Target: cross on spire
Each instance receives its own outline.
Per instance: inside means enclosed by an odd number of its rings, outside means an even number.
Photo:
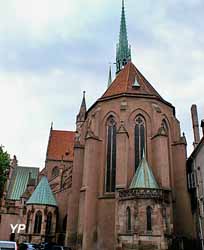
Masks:
[[[122,6],[121,21],[120,26],[119,43],[117,44],[116,55],[116,74],[129,62],[127,61],[131,61],[131,51],[130,47],[128,43],[127,32],[126,24],[125,13],[124,0],[122,0]]]

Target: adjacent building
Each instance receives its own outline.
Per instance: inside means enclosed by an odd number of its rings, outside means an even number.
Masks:
[[[201,121],[201,125],[203,134],[200,139],[199,127],[199,123],[197,109],[196,105],[192,105],[191,111],[192,117],[192,122],[194,134],[194,149],[187,161],[187,167],[188,185],[188,189],[190,194],[191,200],[191,205],[194,223],[195,229],[197,234],[197,238],[201,240],[202,245],[202,249],[204,249],[204,193],[204,120]]]

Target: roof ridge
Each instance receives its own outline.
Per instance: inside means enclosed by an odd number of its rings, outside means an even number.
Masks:
[[[75,133],[75,131],[67,130],[59,130],[53,129],[52,132],[54,131],[61,132],[66,132]]]

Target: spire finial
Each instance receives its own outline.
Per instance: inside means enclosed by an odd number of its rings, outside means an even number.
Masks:
[[[82,106],[86,108],[86,104],[85,97],[86,91],[83,91],[83,97],[81,106],[82,108]]]
[[[130,47],[128,44],[127,31],[126,24],[125,13],[124,0],[122,0],[122,7],[121,20],[120,27],[119,44],[117,45],[116,60],[116,75],[130,60],[131,62],[131,52]]]
[[[112,76],[111,67],[111,63],[109,67],[109,72],[108,83],[108,87],[111,85],[112,81]]]
[[[79,114],[77,116],[77,122],[81,122],[85,120],[86,108],[86,104],[85,93],[87,92],[83,91],[83,96],[81,106],[79,112]]]
[[[142,158],[143,159],[147,158],[146,157],[145,150],[143,147]]]
[[[53,130],[53,122],[52,120],[50,130]]]

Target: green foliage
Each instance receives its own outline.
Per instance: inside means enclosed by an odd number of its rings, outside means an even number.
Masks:
[[[8,171],[10,163],[10,156],[5,150],[4,152],[4,147],[2,146],[0,146],[0,198],[1,198],[3,193],[4,185],[6,181]]]

